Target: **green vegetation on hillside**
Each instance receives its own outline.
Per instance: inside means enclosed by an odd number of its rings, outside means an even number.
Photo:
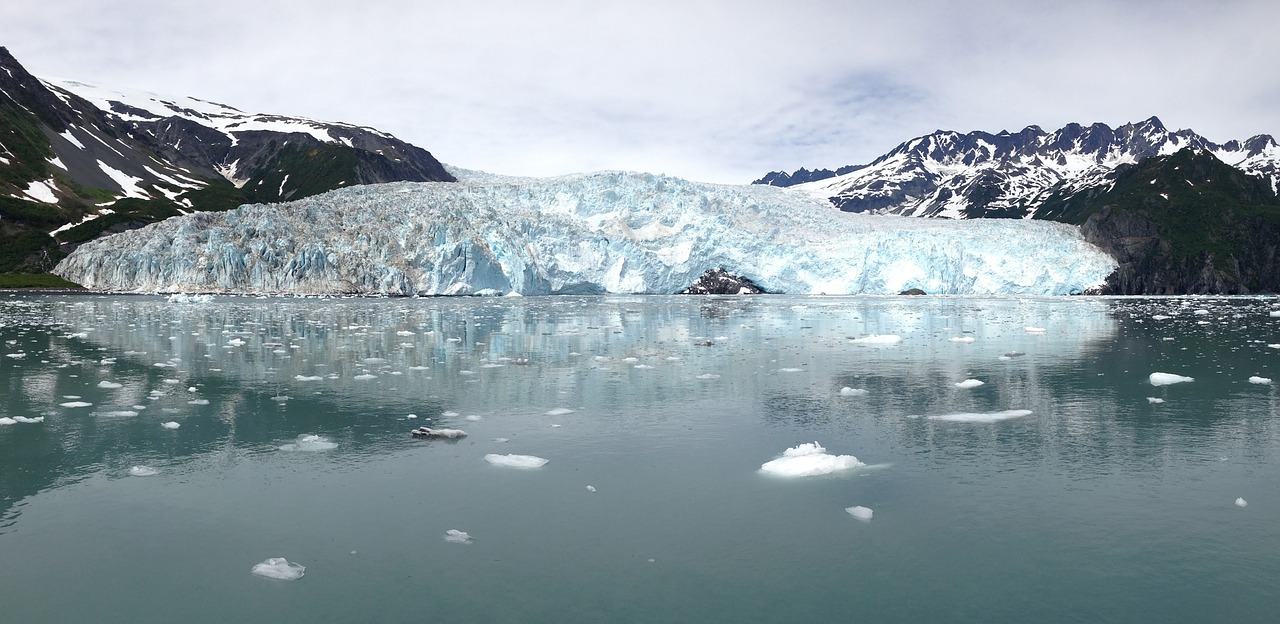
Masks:
[[[0,277],[0,289],[82,289],[83,286],[51,274],[25,274],[3,273]]]

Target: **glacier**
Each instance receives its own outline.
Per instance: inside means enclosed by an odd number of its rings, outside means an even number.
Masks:
[[[671,294],[688,287],[708,270],[721,269],[750,280],[770,292],[798,294],[895,294],[914,287],[931,294],[1059,295],[1083,292],[1102,283],[1117,266],[1110,256],[1084,241],[1074,226],[1050,222],[1011,220],[947,221],[845,213],[803,191],[768,186],[707,184],[647,173],[604,172],[547,178],[517,178],[455,170],[459,183],[396,183],[351,187],[288,203],[244,206],[227,212],[188,214],[86,243],[60,262],[53,272],[89,288],[121,292],[405,295]]]

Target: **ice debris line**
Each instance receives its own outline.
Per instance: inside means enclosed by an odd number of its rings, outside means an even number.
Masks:
[[[816,476],[864,466],[865,464],[852,455],[831,455],[826,453],[826,449],[816,442],[799,445],[785,450],[781,456],[762,465],[760,469],[763,473],[786,477]]]
[[[190,214],[83,244],[54,269],[54,273],[91,288],[139,292],[225,292],[271,294],[383,294],[394,295],[675,293],[693,284],[706,271],[719,268],[751,280],[768,291],[795,294],[893,294],[915,287],[932,294],[1070,294],[1102,283],[1116,264],[1069,225],[1033,220],[937,220],[849,214],[801,191],[761,185],[711,185],[651,174],[608,172],[548,178],[514,178],[462,172],[458,183],[396,183],[353,187],[285,204],[244,206],[233,211]]]

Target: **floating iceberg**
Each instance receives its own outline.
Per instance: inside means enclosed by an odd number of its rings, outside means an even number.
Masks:
[[[88,407],[94,405],[90,402],[78,401],[70,401],[68,402],[60,403],[59,406],[67,408],[75,408]]]
[[[1254,384],[1266,385],[1272,383],[1272,379],[1258,376],[1251,376],[1248,380],[1249,383]]]
[[[269,558],[263,562],[255,565],[251,570],[253,574],[281,580],[296,580],[304,576],[305,566],[295,563],[290,563],[284,558]]]
[[[0,417],[0,425],[12,425],[18,423],[14,418],[4,417]]]
[[[549,460],[537,456],[510,454],[503,455],[497,454],[485,454],[484,460],[493,465],[518,468],[538,468],[544,466]]]
[[[856,519],[866,522],[870,522],[873,515],[873,510],[863,506],[855,506],[844,509],[846,512]]]
[[[105,380],[101,381],[96,386],[103,389],[117,389],[123,387],[122,384]]]
[[[395,183],[352,187],[289,203],[245,206],[228,212],[199,212],[95,240],[78,247],[53,272],[87,287],[120,291],[427,295],[510,294],[677,293],[711,270],[721,269],[754,282],[767,291],[797,294],[892,294],[915,287],[933,294],[1069,294],[1101,284],[1117,265],[1106,253],[1084,241],[1075,226],[1044,221],[998,219],[940,220],[865,215],[842,212],[802,191],[761,185],[712,185],[649,174],[607,172],[543,179],[478,176],[455,183]]]
[[[158,470],[149,466],[141,465],[137,465],[130,468],[129,474],[133,476],[152,476],[158,474]]]
[[[827,454],[826,449],[816,442],[812,442],[787,449],[780,457],[762,464],[760,471],[769,474],[788,477],[823,475],[866,465],[850,454],[838,456]]]
[[[338,445],[321,436],[312,434],[305,434],[299,436],[295,442],[280,446],[279,450],[291,452],[316,452],[330,450],[337,447]]]
[[[473,539],[471,535],[463,531],[455,529],[451,529],[446,531],[443,537],[444,542],[468,544],[472,543]]]
[[[953,422],[979,422],[984,423],[995,422],[1027,416],[1033,413],[1031,410],[1019,409],[1007,410],[982,413],[956,413],[941,415],[929,416],[928,419],[935,420]]]
[[[852,396],[862,396],[867,394],[867,390],[863,389],[857,389],[849,387],[842,387],[839,391],[838,395],[847,397]]]
[[[968,389],[975,388],[980,386],[985,385],[985,382],[975,379],[967,379],[960,382],[954,383],[955,387],[962,389]]]
[[[1159,386],[1170,385],[1178,383],[1193,382],[1195,378],[1168,373],[1156,372],[1149,375],[1149,383],[1154,386]]]
[[[1238,497],[1235,502],[1235,505],[1242,508],[1247,506],[1247,501],[1241,497]]]
[[[173,421],[169,421],[167,422],[161,423],[161,426],[166,429],[176,429],[180,428],[180,423]]]

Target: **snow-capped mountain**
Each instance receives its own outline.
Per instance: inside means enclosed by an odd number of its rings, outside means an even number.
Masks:
[[[1100,285],[1117,265],[1108,255],[1084,241],[1076,227],[1053,222],[997,220],[957,222],[840,213],[823,200],[786,188],[700,184],[663,176],[611,172],[544,179],[508,178],[457,172],[463,183],[398,183],[348,188],[285,204],[247,206],[227,212],[186,215],[82,245],[55,268],[57,274],[88,287],[120,291],[431,295],[446,294],[496,294],[677,293],[719,268],[771,293],[892,294],[916,287],[929,293],[1026,294],[1068,294]]]
[[[356,126],[269,115],[246,114],[231,107],[190,98],[170,98],[147,93],[98,88],[81,82],[38,78],[28,73],[8,51],[0,46],[0,233],[0,271],[44,271],[51,267],[67,248],[106,232],[132,228],[184,212],[227,209],[246,203],[296,199],[344,186],[392,181],[448,181],[453,179],[428,152],[375,130]]]
[[[1189,130],[1169,131],[1155,116],[1146,120],[1113,128],[1099,122],[1087,127],[1073,123],[1051,133],[1032,125],[1016,133],[957,132],[941,131],[907,141],[870,163],[828,170],[771,173],[755,183],[795,187],[829,200],[843,211],[959,219],[982,217],[1031,218],[1048,198],[1069,196],[1084,190],[1107,186],[1118,166],[1135,164],[1152,156],[1169,155],[1188,147],[1208,152],[1241,171],[1267,179],[1273,190],[1280,189],[1280,147],[1270,135],[1258,135],[1246,140],[1216,144]]]

